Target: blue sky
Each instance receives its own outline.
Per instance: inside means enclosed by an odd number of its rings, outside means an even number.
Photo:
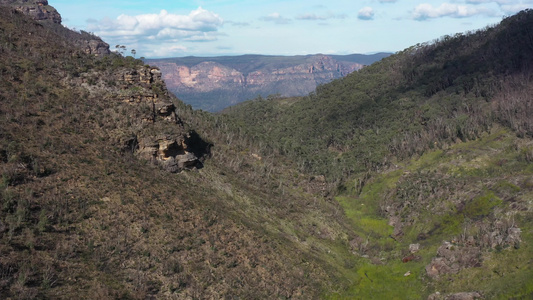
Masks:
[[[332,0],[328,1],[306,0],[256,0],[252,1],[238,0],[193,0],[189,1],[175,0],[87,0],[83,1],[61,0],[49,0],[49,4],[55,7],[62,14],[64,26],[93,32],[100,36],[113,47],[118,44],[125,45],[129,49],[136,49],[137,57],[143,56],[148,58],[163,57],[235,55],[245,54],[300,55],[321,53],[328,54],[372,53],[381,51],[396,52],[415,44],[430,41],[444,35],[473,30],[496,24],[505,16],[511,15],[525,8],[533,8],[533,0],[450,0],[446,1],[432,0]]]

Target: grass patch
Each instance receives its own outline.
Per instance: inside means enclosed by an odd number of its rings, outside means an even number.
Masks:
[[[481,217],[486,216],[491,212],[493,208],[503,203],[504,202],[491,191],[487,191],[485,194],[474,198],[471,202],[467,203],[463,211],[465,216],[472,219],[476,219]]]
[[[349,289],[343,292],[330,295],[327,299],[421,299],[423,287],[419,279],[423,275],[424,269],[422,262],[404,264],[401,262],[388,263],[385,265],[375,265],[368,262],[363,262],[357,267],[356,276]],[[409,272],[410,276],[403,276]]]
[[[533,185],[526,175],[533,170],[533,165],[523,158],[524,147],[528,147],[530,141],[519,139],[507,129],[495,127],[491,133],[485,134],[480,139],[453,145],[447,149],[428,152],[406,163],[400,170],[374,175],[359,192],[354,188],[344,190],[344,194],[336,198],[358,234],[369,241],[369,258],[358,258],[344,277],[351,283],[344,291],[334,291],[325,297],[329,299],[421,299],[436,291],[442,294],[470,291],[479,291],[488,299],[529,298],[533,292],[531,249],[529,245],[533,243],[532,230],[533,218],[529,212],[533,206]],[[466,232],[464,222],[477,222],[491,217],[495,213],[499,216],[509,211],[511,204],[522,209],[516,217],[517,226],[523,230],[522,241],[519,246],[502,249],[484,249],[482,267],[462,269],[458,274],[440,276],[438,280],[426,278],[425,267],[437,254],[437,249],[445,240],[449,241]],[[403,221],[414,220],[402,229],[404,234],[396,241],[390,238],[393,229],[380,211],[383,201],[392,201],[392,205],[405,202],[410,204],[398,211]],[[402,257],[409,255],[408,248],[410,243],[420,243],[421,247],[417,261],[402,263]],[[408,271],[412,272],[410,276],[402,276]],[[424,233],[425,237],[420,239],[419,233]]]
[[[478,268],[463,269],[457,274],[445,276],[442,280],[435,282],[435,289],[443,293],[453,293],[465,291],[483,291],[485,299],[530,299],[533,294],[533,261],[531,257],[531,245],[526,245],[517,250],[505,250],[497,252],[486,253],[484,257],[484,261],[482,266]],[[526,239],[530,240],[530,236]]]

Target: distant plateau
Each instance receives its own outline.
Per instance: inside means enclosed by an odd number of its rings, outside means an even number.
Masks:
[[[372,63],[390,55],[392,53],[379,53],[370,55],[359,54],[343,55],[324,55],[320,54],[301,56],[276,56],[252,55],[213,57],[195,57],[148,59],[145,62],[161,69],[165,81],[169,90],[186,103],[197,109],[216,112],[235,104],[258,97],[267,97],[273,95],[285,97],[304,96],[315,90],[318,85],[328,83],[335,79],[341,78]]]

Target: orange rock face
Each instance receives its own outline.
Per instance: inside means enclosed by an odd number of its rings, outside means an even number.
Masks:
[[[157,66],[161,69],[165,81],[170,91],[194,107],[210,111],[217,111],[230,105],[250,99],[260,95],[265,97],[269,95],[292,96],[301,96],[310,93],[319,85],[344,76],[363,67],[363,64],[353,62],[339,61],[327,55],[313,55],[315,56],[296,57],[272,57],[256,56],[252,59],[244,56],[245,61],[239,61],[240,57],[222,60],[214,58],[204,60],[198,59],[193,63],[185,63],[179,60],[163,59],[149,61],[150,64]]]

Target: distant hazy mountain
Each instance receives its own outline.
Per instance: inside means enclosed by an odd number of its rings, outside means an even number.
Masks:
[[[89,33],[71,31],[57,22],[59,14],[42,15],[54,11],[44,0],[0,0],[0,299],[432,299],[533,299],[533,66],[533,9],[503,19],[499,25],[410,47],[347,76],[322,85],[308,96],[249,101],[215,114],[193,109],[169,93],[160,71],[133,57],[110,53],[106,43]],[[334,57],[300,57],[297,65],[285,57],[271,58],[248,56],[237,65],[227,65],[223,60],[207,62],[197,59],[183,68],[214,68],[210,79],[214,84],[228,73],[249,85],[265,77],[304,78],[307,73],[317,77],[333,64],[339,73],[348,69]]]
[[[378,53],[371,55],[356,54],[348,55],[324,55],[320,54],[303,56],[274,56],[252,55],[217,57],[190,57],[157,59],[147,60],[147,63],[160,67],[169,90],[181,99],[195,108],[210,111],[218,111],[235,104],[258,96],[267,97],[268,95],[293,96],[305,95],[314,90],[318,85],[330,82],[331,80],[343,77],[352,72],[390,55],[390,53]]]

